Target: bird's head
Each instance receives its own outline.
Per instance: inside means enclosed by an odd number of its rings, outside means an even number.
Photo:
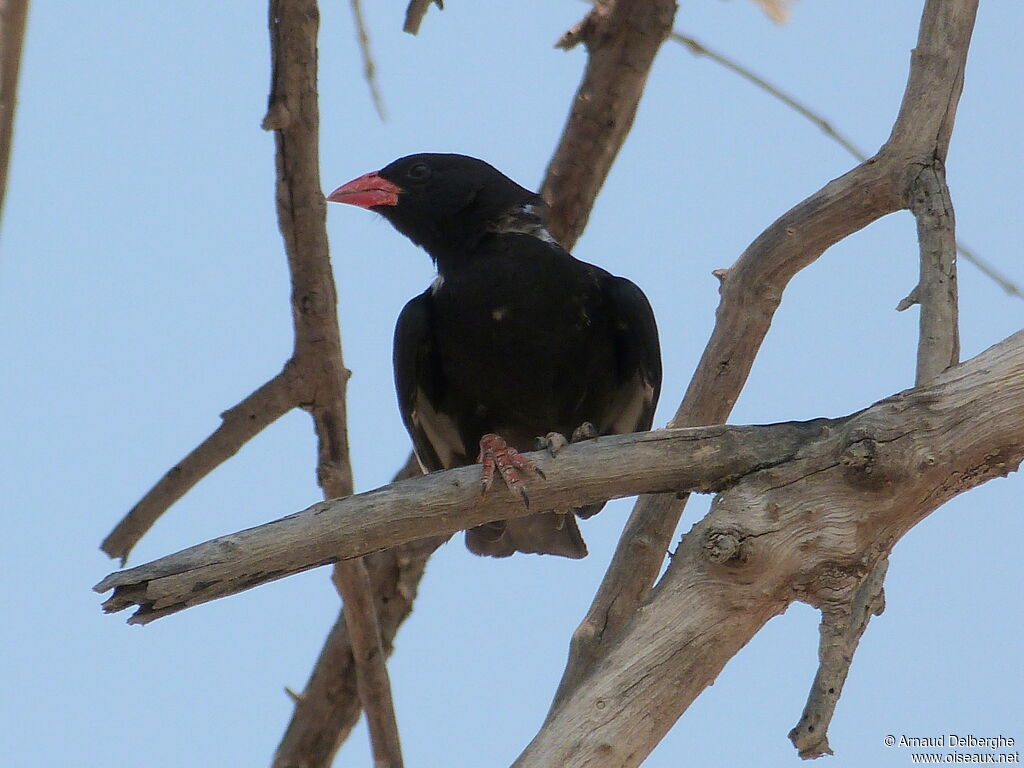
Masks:
[[[542,223],[543,200],[540,196],[522,187],[482,160],[458,154],[435,154],[423,153],[400,158],[378,171],[363,175],[336,189],[327,196],[327,200],[359,206],[381,214],[400,232],[425,249],[443,269],[445,262],[467,253],[490,232],[501,231],[500,221],[520,211]]]

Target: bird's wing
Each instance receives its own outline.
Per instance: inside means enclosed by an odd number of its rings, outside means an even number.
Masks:
[[[466,450],[454,420],[440,410],[444,385],[439,366],[432,328],[433,317],[431,296],[429,290],[407,302],[398,319],[394,335],[393,358],[395,383],[402,419],[412,439],[417,458],[425,471],[436,471],[467,463]]]
[[[616,413],[610,425],[610,431],[619,434],[650,429],[661,388],[662,368],[658,332],[652,308],[641,289],[626,278],[609,276],[604,291],[612,312],[619,379],[622,383],[616,402]]]

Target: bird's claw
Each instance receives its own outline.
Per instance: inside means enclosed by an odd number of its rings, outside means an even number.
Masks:
[[[522,476],[525,472],[533,472],[545,480],[545,474],[529,459],[521,455],[515,448],[508,445],[503,438],[493,433],[489,433],[480,438],[480,452],[476,460],[482,464],[481,493],[486,493],[493,483],[496,468],[507,486],[522,497],[525,507],[529,508],[529,499],[526,486]]]
[[[595,438],[600,435],[594,425],[590,421],[586,421],[574,430],[570,440],[573,444],[582,441]]]
[[[570,443],[564,435],[558,432],[550,432],[543,436],[537,437],[535,442],[536,446],[536,450],[547,450],[549,454],[552,458],[556,457],[558,453]]]
[[[567,439],[561,432],[550,432],[544,436],[536,438],[536,450],[546,450],[554,459],[559,452],[569,445],[586,440],[595,438],[599,436],[598,432],[592,423],[588,421],[583,423],[573,431],[571,438]]]

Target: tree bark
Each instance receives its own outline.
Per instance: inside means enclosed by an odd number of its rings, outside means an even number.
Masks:
[[[104,605],[109,612],[139,606],[131,622],[142,623],[306,569],[433,535],[445,535],[500,517],[516,517],[545,509],[575,506],[643,491],[730,491],[716,502],[719,507],[758,478],[770,477],[775,484],[764,491],[760,507],[778,508],[777,494],[788,500],[794,486],[807,491],[807,505],[825,509],[812,515],[821,525],[849,526],[850,509],[900,504],[913,507],[915,522],[951,496],[1016,466],[1024,446],[1024,332],[1020,332],[979,356],[935,379],[932,385],[902,392],[844,419],[745,427],[713,426],[604,437],[567,447],[555,459],[540,451],[529,455],[548,476],[548,482],[534,484],[530,511],[506,488],[479,495],[477,467],[463,467],[396,483],[365,493],[320,503],[282,519],[201,544],[165,558],[107,576],[95,590],[116,590]],[[871,528],[879,513],[862,520],[858,537],[879,536],[891,545],[898,536]],[[927,505],[916,501],[921,487],[932,483]],[[926,454],[919,469],[899,466],[918,459],[917,453]],[[979,447],[961,452],[953,438]],[[797,534],[804,523],[795,510],[792,525]],[[830,485],[817,476],[829,470]],[[670,572],[683,562],[677,553]],[[950,491],[949,478],[960,478]]]
[[[852,576],[859,582],[904,534],[948,499],[979,484],[1017,469],[1024,455],[1024,332],[1020,332],[971,360],[936,377],[931,385],[903,392],[829,427],[791,461],[750,474],[716,498],[710,513],[684,536],[663,580],[611,650],[553,714],[514,765],[523,768],[558,765],[567,768],[629,767],[639,765],[695,697],[714,681],[728,660],[770,619],[797,599],[822,608],[845,600]]]

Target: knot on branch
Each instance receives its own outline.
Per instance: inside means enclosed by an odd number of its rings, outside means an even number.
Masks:
[[[874,551],[864,555],[854,562],[830,562],[822,565],[807,574],[801,588],[801,600],[821,610],[825,621],[822,627],[844,625],[849,623],[866,625],[869,615],[879,615],[884,609],[884,596],[882,588],[886,566],[879,565],[885,560],[884,551]]]
[[[749,553],[743,545],[743,538],[739,532],[730,530],[711,530],[706,534],[703,546],[705,556],[712,562],[720,564],[739,565],[745,564],[749,558]]]
[[[891,452],[885,445],[868,436],[856,434],[846,445],[839,458],[839,462],[844,468],[844,477],[850,485],[864,489],[877,490],[893,484],[903,473],[893,462]]]
[[[567,30],[555,43],[556,48],[568,51],[583,43],[589,50],[599,44],[600,39],[604,36],[607,25],[606,21],[609,14],[609,10],[604,3],[599,2],[589,11],[585,17]]]
[[[262,121],[261,126],[264,131],[282,130],[288,127],[291,122],[292,116],[290,111],[282,98],[273,98]]]
[[[803,759],[811,759],[834,754],[828,742],[827,731],[828,722],[821,712],[817,710],[804,712],[799,723],[789,732],[788,737],[798,751],[799,756]],[[835,694],[837,700],[839,694]]]
[[[334,303],[331,297],[328,297],[316,291],[311,291],[296,297],[293,302],[298,312],[304,316],[318,317],[332,313],[334,309]]]
[[[857,566],[851,567],[832,563],[819,568],[813,575],[807,587],[809,593],[807,601],[816,607],[833,612],[848,611],[855,592],[863,579],[863,574]]]

